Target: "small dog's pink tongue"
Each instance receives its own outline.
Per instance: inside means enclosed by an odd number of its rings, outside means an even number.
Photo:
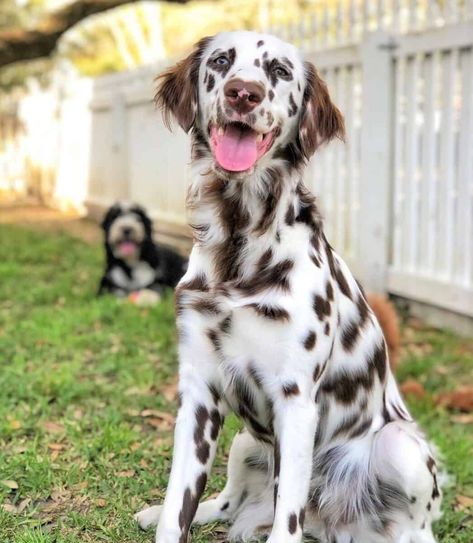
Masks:
[[[227,125],[223,135],[218,135],[215,129],[214,136],[214,149],[215,157],[220,166],[226,170],[238,172],[247,170],[253,166],[257,159],[257,133],[252,130],[242,130],[237,126],[231,125]]]
[[[136,250],[136,244],[132,242],[122,242],[120,245],[120,250],[122,254],[126,256],[130,256],[134,254]]]

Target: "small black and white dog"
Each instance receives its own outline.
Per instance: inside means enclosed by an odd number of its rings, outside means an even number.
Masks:
[[[98,295],[109,293],[124,297],[134,293],[146,290],[155,292],[158,296],[164,292],[165,287],[174,288],[187,269],[187,261],[173,250],[162,245],[154,244],[152,230],[152,222],[142,207],[136,204],[117,202],[106,213],[102,223],[105,238],[106,268],[98,289]]]

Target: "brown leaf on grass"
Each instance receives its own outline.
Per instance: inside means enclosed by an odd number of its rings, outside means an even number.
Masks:
[[[165,385],[161,392],[164,397],[168,402],[172,402],[176,400],[177,396],[178,385],[177,381]]]
[[[17,509],[14,505],[7,503],[5,503],[1,505],[1,506],[4,511],[11,513],[17,513]]]
[[[400,388],[402,393],[406,396],[412,396],[420,399],[424,397],[426,393],[423,384],[413,379],[409,379],[401,384]]]
[[[460,424],[473,424],[473,414],[457,414],[459,415],[454,415],[450,417],[453,422]]]
[[[30,503],[31,502],[31,498],[25,498],[19,503],[16,509],[17,509],[17,513],[22,513]]]
[[[48,432],[57,433],[62,432],[66,429],[62,423],[58,423],[53,421],[44,421],[42,425],[43,429],[47,431]]]
[[[17,420],[11,420],[9,424],[10,429],[15,430],[17,430],[21,428],[22,426],[21,422]]]
[[[154,428],[161,430],[169,430],[172,428],[173,422],[161,418],[157,418],[151,417],[146,419],[146,423],[148,424]]]
[[[135,451],[139,450],[142,446],[143,445],[139,442],[135,442],[130,446],[130,450],[134,452]]]
[[[12,480],[3,480],[1,481],[0,482],[1,484],[12,490],[15,490],[19,488],[18,484],[16,481]]]
[[[455,510],[458,511],[464,511],[468,509],[472,509],[473,507],[473,498],[469,496],[463,495],[457,495],[456,498]]]
[[[462,386],[453,391],[437,395],[435,403],[440,406],[465,412],[473,412],[473,386]]]
[[[105,499],[101,498],[97,498],[95,501],[96,506],[100,508],[102,508],[106,506],[107,505],[107,501]]]
[[[73,413],[73,416],[75,420],[79,420],[83,418],[84,414],[82,410],[79,408],[77,409],[75,409]]]
[[[135,475],[135,471],[133,470],[125,470],[117,473],[117,476],[121,478],[130,478],[134,476]]]
[[[67,447],[63,444],[59,443],[49,443],[48,446],[49,449],[53,451],[61,451],[65,449]]]

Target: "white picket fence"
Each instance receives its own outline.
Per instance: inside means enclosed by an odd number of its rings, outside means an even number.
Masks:
[[[333,98],[346,116],[347,143],[334,142],[318,153],[310,163],[305,179],[318,196],[325,216],[329,239],[370,289],[387,291],[473,318],[473,4],[471,0],[349,2],[330,3],[330,10],[321,2],[312,16],[284,28],[271,27],[271,31],[301,46],[309,60],[313,61],[327,82]],[[152,103],[154,77],[162,65],[104,77],[91,82],[65,84],[57,114],[59,130],[56,137],[57,182],[52,195],[60,201],[84,202],[90,214],[97,216],[116,199],[128,197],[145,205],[156,220],[159,230],[182,235],[187,233],[184,203],[188,178],[189,144],[187,136],[177,129],[171,134],[165,128]],[[36,126],[39,139],[45,127]]]

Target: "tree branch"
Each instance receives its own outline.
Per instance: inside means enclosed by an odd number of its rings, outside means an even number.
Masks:
[[[60,37],[69,29],[82,20],[89,16],[124,4],[133,3],[138,0],[75,0],[61,9],[48,15],[37,25],[31,28],[13,28],[0,31],[0,67],[19,61],[30,60],[47,56],[53,52]],[[185,3],[186,0],[170,0],[179,3]]]

